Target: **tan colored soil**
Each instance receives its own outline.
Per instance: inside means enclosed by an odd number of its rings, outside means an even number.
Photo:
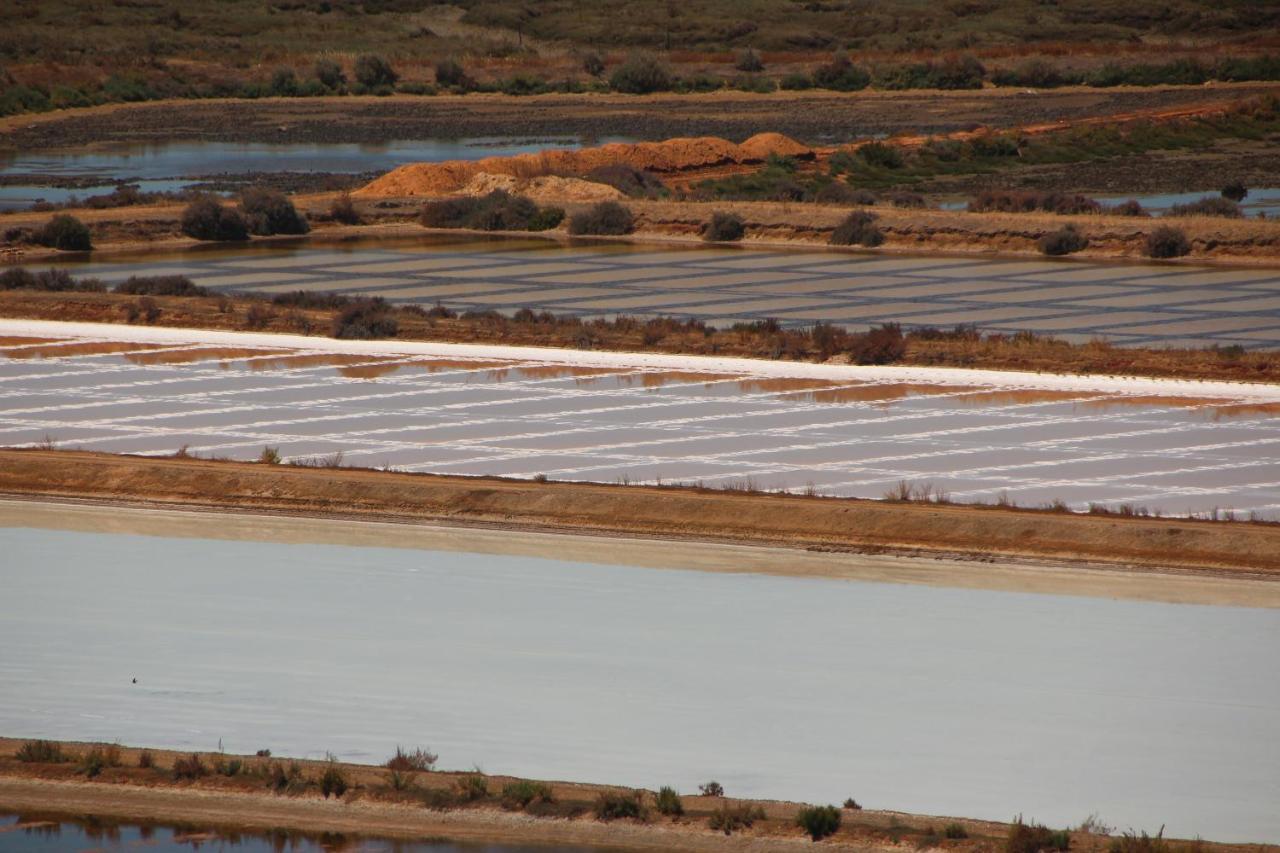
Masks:
[[[523,481],[410,474],[350,469],[314,469],[178,458],[144,458],[70,451],[0,450],[0,495],[129,501],[158,506],[204,507],[376,519],[494,525],[533,529],[697,539],[803,548],[969,557],[984,560],[1013,557],[1080,561],[1132,568],[1158,568],[1280,580],[1280,525],[1141,518],[1103,517],[986,507],[917,504],[689,489]]]
[[[466,196],[483,196],[498,190],[525,196],[540,204],[552,202],[594,202],[620,199],[624,197],[622,192],[611,186],[578,178],[555,176],[541,176],[528,179],[520,179],[512,175],[483,173],[475,174],[457,193]]]
[[[621,164],[661,174],[700,172],[714,167],[763,162],[771,152],[796,156],[812,156],[812,150],[780,134],[770,133],[753,136],[740,145],[716,137],[676,138],[660,142],[612,143],[597,147],[574,150],[554,150],[504,157],[494,157],[473,161],[454,161],[408,164],[392,171],[353,193],[355,197],[367,198],[436,196],[456,193],[478,174],[491,174],[530,177],[550,175],[582,175],[602,166]]]

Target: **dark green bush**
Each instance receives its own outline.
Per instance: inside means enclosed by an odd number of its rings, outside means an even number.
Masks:
[[[1114,215],[1132,217],[1147,217],[1150,215],[1142,206],[1138,201],[1131,199],[1114,206],[1105,212]]]
[[[400,77],[383,57],[373,54],[362,54],[356,58],[353,70],[355,79],[360,85],[370,89],[393,86]]]
[[[333,322],[331,336],[340,339],[348,339],[363,340],[395,337],[398,332],[398,324],[390,305],[380,297],[359,300],[342,310]]]
[[[1061,215],[1070,215],[1098,213],[1102,211],[1102,205],[1095,200],[1084,195],[1055,192],[1017,191],[1004,191],[984,190],[968,202],[968,210],[976,212],[994,211],[1012,213],[1029,212],[1040,210]]]
[[[525,808],[535,801],[546,802],[554,802],[554,798],[551,788],[544,783],[522,780],[506,784],[502,792],[503,803],[508,808]]]
[[[888,169],[899,169],[905,164],[901,153],[897,147],[880,142],[870,142],[859,147],[856,151],[856,156],[872,166]]]
[[[1191,248],[1190,242],[1182,230],[1166,226],[1160,226],[1148,235],[1146,245],[1146,253],[1150,258],[1164,259],[1184,256],[1190,252]]]
[[[1062,256],[1078,252],[1090,245],[1087,237],[1080,233],[1074,225],[1067,225],[1057,231],[1046,234],[1038,242],[1038,246],[1041,253],[1051,256]]]
[[[723,786],[717,781],[713,780],[706,783],[699,785],[699,791],[702,796],[715,797],[723,797],[725,792]]]
[[[313,75],[320,84],[330,91],[341,91],[345,87],[347,80],[341,64],[332,58],[322,57],[317,59],[313,67]]]
[[[1163,839],[1163,828],[1154,836],[1150,836],[1144,831],[1139,834],[1131,831],[1111,840],[1108,846],[1108,853],[1170,853],[1171,845]]]
[[[842,807],[848,810],[861,810],[862,807],[854,798],[850,797],[845,800]]]
[[[296,235],[309,233],[310,228],[304,216],[299,213],[291,202],[284,194],[274,190],[256,187],[252,187],[241,193],[240,208],[251,234],[266,236],[281,234]]]
[[[716,211],[704,226],[703,233],[704,240],[711,242],[733,242],[740,241],[745,235],[745,224],[741,217],[735,214]]]
[[[462,65],[452,58],[446,58],[437,63],[435,69],[435,80],[438,85],[448,87],[467,87],[472,83]]]
[[[870,74],[864,69],[856,65],[844,53],[837,53],[830,62],[818,67],[813,73],[812,78],[815,87],[837,91],[857,91],[867,87],[871,79]]]
[[[629,94],[646,94],[662,91],[669,91],[673,88],[674,80],[668,67],[655,56],[648,54],[633,54],[610,75],[610,85],[613,90]]]
[[[1238,203],[1244,200],[1248,195],[1248,190],[1241,181],[1232,181],[1223,187],[1220,193],[1223,198]]]
[[[666,187],[657,176],[650,172],[632,167],[621,162],[597,167],[582,177],[588,181],[609,185],[632,197],[656,197],[666,192]]]
[[[615,792],[602,792],[597,799],[594,809],[595,816],[598,820],[607,821],[618,819],[641,819],[645,817],[647,811],[643,802],[643,791],[633,791],[629,793]]]
[[[682,800],[675,789],[669,786],[662,786],[655,796],[655,807],[660,814],[672,817],[678,817],[684,814],[684,808]]]
[[[943,832],[943,836],[948,839],[965,839],[970,836],[964,825],[954,821],[945,825]]]
[[[278,69],[273,74],[269,86],[269,90],[272,95],[278,97],[295,97],[300,94],[301,88],[296,74],[292,68],[283,67]]]
[[[350,194],[344,192],[332,201],[329,211],[330,219],[343,224],[354,225],[362,223],[362,218],[355,206]]]
[[[155,766],[155,759],[153,753],[149,750],[144,749],[139,754],[137,764],[140,769],[153,769]]]
[[[121,766],[121,751],[118,745],[111,744],[96,744],[82,757],[79,770],[89,778],[94,778],[101,774],[103,770]]]
[[[794,72],[784,76],[780,82],[780,88],[784,90],[795,91],[811,89],[814,85],[813,79],[808,75],[802,73]]]
[[[586,211],[576,213],[571,217],[568,230],[571,235],[625,235],[635,230],[634,217],[628,208],[616,202],[604,201],[598,203]]]
[[[540,208],[525,196],[514,196],[502,190],[496,190],[480,198],[463,197],[426,202],[420,212],[419,221],[423,226],[437,228],[468,228],[490,231],[544,231],[558,226],[565,216],[564,210],[554,207]]]
[[[179,275],[170,275],[166,276],[132,276],[114,287],[113,291],[117,293],[136,295],[205,297],[211,294],[207,289],[196,285],[187,277]]]
[[[243,241],[249,238],[248,226],[243,217],[239,212],[224,206],[213,196],[202,196],[189,204],[182,214],[180,227],[183,233],[198,240],[215,241]]]
[[[35,243],[48,247],[66,251],[87,251],[93,247],[89,228],[78,219],[68,214],[59,214],[34,232],[32,238]]]
[[[0,290],[31,290],[55,292],[103,292],[108,288],[100,279],[90,277],[77,279],[69,275],[65,270],[57,269],[46,270],[33,274],[22,268],[9,268],[0,273]]]
[[[796,818],[796,823],[810,836],[813,841],[818,841],[835,833],[841,825],[841,811],[834,806],[812,806],[801,809]]]
[[[834,229],[829,241],[830,245],[859,245],[869,247],[878,246],[884,242],[884,235],[880,228],[875,224],[878,217],[870,212],[860,210],[851,213]]]

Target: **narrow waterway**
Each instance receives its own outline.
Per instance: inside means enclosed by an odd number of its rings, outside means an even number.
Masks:
[[[173,748],[320,756],[328,749],[351,761],[380,762],[399,744],[431,746],[448,768],[687,790],[713,777],[735,796],[838,802],[851,795],[868,807],[1000,819],[1019,815],[1066,826],[1095,813],[1112,825],[1227,841],[1258,842],[1280,840],[1280,682],[1270,676],[1280,644],[1280,611],[1166,604],[979,590],[640,568],[509,555],[82,533],[12,527],[0,529],[5,595],[0,598],[0,732],[10,736],[113,741]]]

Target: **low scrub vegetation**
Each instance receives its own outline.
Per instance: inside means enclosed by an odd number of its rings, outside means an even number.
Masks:
[[[810,836],[813,841],[818,841],[831,835],[839,830],[842,818],[840,810],[830,804],[826,806],[812,806],[801,809],[796,817],[796,823]]]
[[[61,214],[54,217],[33,233],[31,239],[36,244],[64,251],[89,251],[92,247],[91,235],[88,227],[76,217],[66,214]]]
[[[61,763],[71,760],[64,753],[59,742],[47,740],[27,740],[19,747],[15,755],[18,761],[25,763]]]
[[[630,209],[616,202],[604,201],[596,204],[589,209],[575,214],[570,219],[568,230],[571,235],[585,235],[618,236],[632,233],[635,228],[635,221]]]
[[[53,269],[32,273],[21,267],[12,267],[0,272],[0,290],[25,290],[55,292],[105,292],[108,288],[101,280],[93,277],[74,278],[62,269]]]
[[[1041,253],[1051,256],[1061,256],[1076,253],[1088,247],[1090,241],[1073,225],[1067,225],[1060,229],[1045,235],[1038,242],[1038,246]]]
[[[700,794],[708,797],[722,797],[726,794],[723,787],[718,781],[712,780],[698,786]]]
[[[1004,853],[1050,853],[1050,851],[1068,851],[1070,844],[1070,833],[1066,830],[1052,830],[1042,825],[1031,823],[1024,823],[1019,816],[1010,826],[1005,840]]]
[[[735,806],[725,803],[712,813],[708,820],[709,829],[722,832],[726,835],[731,835],[735,832],[751,828],[756,822],[766,819],[766,815],[762,807],[749,803],[745,803]]]
[[[703,234],[704,240],[711,242],[736,242],[742,240],[745,235],[746,229],[743,219],[736,214],[721,212],[714,212],[708,222],[704,225]]]
[[[331,336],[339,339],[362,340],[396,337],[399,325],[393,310],[385,300],[379,297],[357,300],[342,309],[333,322]]]
[[[330,797],[339,798],[343,797],[349,788],[349,784],[344,773],[337,763],[331,761],[322,774],[319,781],[320,791],[326,799]]]
[[[101,774],[104,770],[121,766],[122,762],[120,746],[113,744],[94,744],[81,758],[79,769],[87,778],[94,778]]]
[[[878,217],[870,212],[859,210],[851,213],[834,229],[829,240],[830,245],[845,246],[857,245],[867,247],[880,246],[884,241],[884,235],[877,223]]]
[[[1190,242],[1182,230],[1167,226],[1160,226],[1149,234],[1146,241],[1146,253],[1149,257],[1157,259],[1166,259],[1179,257],[1187,255],[1191,250]]]
[[[436,754],[424,749],[419,748],[409,751],[397,745],[395,753],[384,765],[388,770],[429,772],[433,770],[438,759]]]
[[[1053,192],[1013,191],[984,191],[969,202],[968,210],[975,212],[1010,212],[1015,213],[1041,211],[1062,215],[1099,213],[1102,209],[1101,204],[1093,199],[1082,195]]]
[[[464,776],[456,780],[455,786],[458,795],[463,801],[472,802],[485,799],[489,796],[488,781],[484,776],[477,774]]]
[[[519,780],[503,786],[502,799],[505,807],[515,809],[523,809],[536,802],[550,803],[554,802],[554,796],[550,787],[544,783],[525,780]]]
[[[167,275],[163,276],[132,276],[114,287],[114,292],[133,295],[206,297],[211,294],[207,289],[196,285],[187,277],[179,275]]]
[[[647,94],[664,91],[669,91],[675,87],[675,80],[668,66],[655,55],[640,53],[631,56],[615,70],[609,79],[610,86],[614,91],[630,94]]]
[[[184,756],[180,756],[174,760],[171,770],[172,778],[178,781],[193,781],[208,775],[209,771],[199,753],[191,753]]]
[[[598,796],[594,809],[594,814],[597,820],[606,821],[621,819],[643,819],[647,813],[643,792],[638,790],[629,792],[603,792]]]
[[[1238,203],[1223,196],[1209,196],[1192,202],[1181,204],[1176,204],[1170,207],[1166,215],[1175,217],[1188,216],[1203,216],[1233,218],[1241,218],[1243,213]]]
[[[674,788],[667,786],[662,786],[655,796],[655,808],[660,814],[674,818],[682,816],[685,810],[682,799]]]
[[[544,231],[557,227],[564,218],[564,211],[557,207],[540,207],[527,197],[511,194],[502,190],[496,190],[482,197],[460,197],[427,202],[421,209],[418,221],[424,226],[434,228],[466,228],[487,231]]]
[[[231,242],[248,240],[249,236],[249,226],[241,213],[224,205],[214,196],[203,196],[190,203],[183,212],[180,221],[181,233],[198,240]]]
[[[274,190],[259,188],[250,188],[241,195],[240,210],[250,233],[260,236],[283,235],[299,235],[308,233],[310,228],[306,220],[284,194]]]

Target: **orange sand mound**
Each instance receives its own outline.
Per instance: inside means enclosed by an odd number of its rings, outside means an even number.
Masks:
[[[458,192],[480,174],[507,175],[524,179],[550,175],[571,176],[584,174],[598,167],[618,164],[662,174],[671,174],[730,165],[762,162],[771,154],[804,158],[813,156],[813,150],[780,134],[763,132],[738,145],[717,137],[677,138],[661,142],[613,143],[597,147],[574,150],[560,149],[508,157],[492,157],[474,161],[455,161],[410,164],[397,168],[355,192],[358,197],[400,197],[446,195]]]

